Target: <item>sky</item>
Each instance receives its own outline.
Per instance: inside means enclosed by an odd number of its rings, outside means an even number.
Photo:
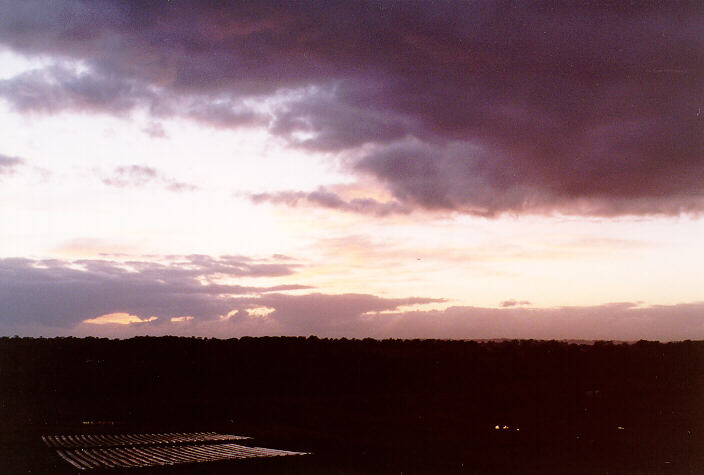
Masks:
[[[701,2],[359,1],[216,1],[0,0],[0,317],[0,335],[129,337],[136,335],[189,335],[226,338],[248,335],[292,335],[358,338],[495,338],[661,340],[704,339],[704,7]]]

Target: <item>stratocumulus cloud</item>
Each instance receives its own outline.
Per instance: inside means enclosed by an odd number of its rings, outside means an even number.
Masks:
[[[526,2],[343,2],[210,2],[206,1],[126,2],[69,0],[61,2],[1,2],[0,43],[23,55],[57,58],[53,64],[0,81],[0,96],[18,111],[52,114],[64,110],[124,114],[141,107],[155,117],[181,116],[217,127],[265,127],[298,148],[347,154],[348,171],[382,184],[401,209],[447,210],[485,216],[507,213],[564,213],[601,216],[662,214],[669,215],[704,210],[704,141],[701,99],[704,95],[704,8],[700,2],[560,3]],[[311,204],[348,211],[384,215],[379,205],[306,198]]]

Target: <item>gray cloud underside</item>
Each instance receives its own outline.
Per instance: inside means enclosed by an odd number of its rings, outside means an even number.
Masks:
[[[411,208],[397,201],[383,202],[370,198],[357,198],[346,200],[341,197],[336,193],[321,188],[312,192],[304,192],[288,191],[268,193],[257,193],[249,195],[250,199],[255,203],[259,203],[268,202],[276,204],[283,204],[294,207],[303,202],[308,205],[343,211],[382,216],[393,214],[406,214],[411,212]]]
[[[193,191],[197,189],[197,186],[184,182],[180,182],[172,178],[167,176],[162,172],[152,167],[140,165],[118,166],[108,176],[103,176],[102,181],[104,184],[121,188],[130,187],[139,187],[151,184],[161,185],[170,191]]]
[[[118,262],[107,260],[64,261],[52,260],[0,259],[0,335],[99,335],[124,337],[140,334],[173,334],[227,337],[249,335],[315,335],[332,337],[421,338],[494,338],[663,340],[704,339],[704,303],[646,307],[625,303],[583,307],[535,308],[512,306],[505,308],[455,307],[432,311],[401,311],[399,307],[443,301],[422,297],[386,298],[365,294],[284,294],[285,290],[302,290],[308,287],[292,284],[262,287],[217,284],[211,281],[219,277],[274,276],[291,274],[292,266],[234,256],[215,258],[207,256],[183,256],[177,259],[167,265],[144,261]],[[146,319],[155,315],[157,320],[126,325],[93,325],[80,322],[105,314],[123,312]],[[171,317],[192,316],[190,321],[172,322]],[[262,316],[253,309],[267,307],[272,312]]]
[[[237,300],[236,295],[260,295],[270,292],[309,288],[299,285],[264,287],[218,284],[218,280],[225,278],[264,277],[291,275],[298,266],[293,263],[261,261],[239,256],[225,256],[218,258],[200,255],[182,256],[171,256],[168,264],[145,261],[80,260],[74,261],[48,260],[37,261],[23,258],[7,258],[0,261],[0,325],[10,326],[22,323],[29,325],[46,325],[69,328],[86,319],[110,313],[125,312],[145,317],[193,315],[203,319],[215,318],[239,307],[248,307],[248,298]]]
[[[122,113],[144,106],[156,117],[179,115],[220,127],[263,126],[297,146],[315,150],[355,152],[360,158],[351,170],[383,183],[403,207],[453,210],[487,216],[503,213],[642,214],[674,214],[704,210],[704,116],[701,111],[704,94],[704,7],[701,2],[555,2],[382,2],[216,2],[8,1],[1,1],[0,43],[23,54],[57,58],[56,64],[0,82],[0,96],[21,111],[53,112],[66,109]],[[63,63],[67,61],[81,62],[81,73]]]
[[[0,175],[8,175],[14,173],[18,167],[24,164],[24,160],[17,157],[13,157],[1,154],[0,155]]]

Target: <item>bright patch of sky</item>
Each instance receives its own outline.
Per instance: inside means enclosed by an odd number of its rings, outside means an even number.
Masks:
[[[33,57],[32,58],[17,54],[8,49],[0,48],[0,80],[8,79],[20,74],[34,69],[38,69],[52,64],[51,60],[47,58]]]

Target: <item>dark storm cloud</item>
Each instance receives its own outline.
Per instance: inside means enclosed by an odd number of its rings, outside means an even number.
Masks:
[[[155,99],[154,95],[137,82],[123,78],[85,73],[78,73],[66,67],[55,65],[39,70],[33,70],[5,80],[0,80],[0,96],[5,98],[12,106],[21,111],[52,113],[67,109],[79,111],[101,111],[106,110],[116,114],[122,113],[135,107],[135,106]]]
[[[265,124],[293,145],[320,151],[345,151],[362,157],[353,169],[381,181],[405,207],[452,210],[488,216],[509,212],[560,212],[601,215],[694,213],[704,209],[704,25],[704,6],[699,2],[346,2],[208,2],[204,1],[124,2],[74,0],[62,2],[1,2],[0,42],[20,53],[54,58],[57,64],[0,82],[0,95],[20,110],[54,111],[62,109],[99,110],[120,113],[141,105],[157,116],[176,114],[221,127]],[[262,111],[251,106],[273,98]],[[85,71],[62,65],[78,61]]]
[[[190,104],[186,111],[185,115],[191,118],[215,127],[226,128],[234,128],[242,126],[260,125],[264,125],[268,122],[264,116],[242,106],[233,105],[230,101],[212,102],[206,100],[200,99]]]
[[[147,108],[154,117],[182,116],[218,127],[232,127],[262,125],[266,123],[265,117],[247,108],[231,97],[226,99],[197,96],[184,98],[166,93],[160,87],[110,73],[79,72],[72,68],[61,65],[53,65],[43,69],[27,71],[10,79],[0,80],[0,97],[4,98],[12,107],[21,112],[44,113],[57,113],[65,110],[85,112],[101,112],[119,115],[128,113],[139,107]]]
[[[377,110],[367,105],[360,105],[352,101],[346,101],[337,94],[330,92],[322,91],[317,94],[307,94],[302,98],[291,102],[276,114],[271,124],[271,132],[284,137],[293,145],[319,151],[333,151],[357,147],[371,143],[385,143],[403,138],[418,126],[412,117],[405,117],[391,111]],[[336,81],[334,90],[359,89],[352,81]],[[364,95],[365,90],[359,92]]]
[[[321,189],[309,193],[302,192],[288,191],[269,193],[258,193],[250,195],[250,199],[255,203],[269,202],[276,204],[284,204],[290,206],[298,206],[302,201],[309,205],[338,210],[378,216],[385,216],[391,214],[404,214],[409,213],[411,209],[398,201],[380,202],[371,198],[354,198],[349,200],[345,200],[336,193]]]
[[[111,174],[102,178],[102,182],[107,185],[121,188],[130,187],[139,187],[151,184],[161,185],[170,191],[178,192],[181,191],[192,191],[198,189],[195,185],[177,181],[165,175],[161,172],[154,168],[140,165],[130,165],[128,166],[121,166],[114,169]]]

